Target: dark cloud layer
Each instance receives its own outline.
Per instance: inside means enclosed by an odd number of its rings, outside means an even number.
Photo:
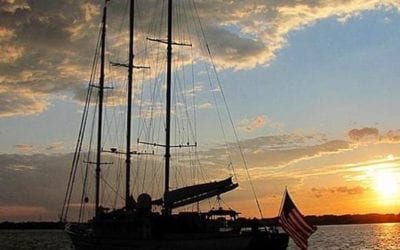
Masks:
[[[0,220],[14,220],[37,219],[38,214],[46,219],[55,220],[60,212],[68,179],[73,154],[55,154],[51,155],[37,154],[26,155],[35,151],[35,145],[25,144],[19,144],[14,147],[24,154],[6,154],[0,155],[0,209]],[[262,137],[241,141],[256,190],[260,198],[280,197],[285,184],[293,188],[304,183],[304,175],[292,175],[294,168],[287,172],[286,166],[304,160],[307,160],[326,155],[334,155],[350,151],[358,148],[352,148],[350,142],[334,140],[330,141],[326,139],[324,135],[283,135],[277,136]],[[199,152],[199,160],[201,162],[203,177],[200,182],[226,178],[228,174],[232,174],[225,148],[218,147],[205,151]],[[157,183],[162,183],[162,155],[159,157],[155,156],[154,160],[155,164],[149,169],[146,164],[140,164],[135,160],[135,176],[142,181],[134,182],[134,192],[151,192],[150,189],[159,192]],[[235,165],[236,179],[240,184],[240,188],[237,192],[227,195],[228,200],[232,202],[243,202],[251,199],[249,182],[240,158],[233,145],[229,145],[232,155],[231,162]],[[348,186],[326,186],[312,187],[311,192],[318,198],[331,195],[360,195],[368,191],[367,187],[358,185]],[[184,171],[199,171],[191,164],[186,164],[185,159],[174,163],[173,173],[179,169],[180,173],[172,176],[184,182],[179,182],[175,179],[171,182],[180,186],[191,184],[190,175],[185,175]],[[118,180],[120,184],[118,190],[122,190],[121,174],[113,176],[112,172],[118,169],[123,171],[124,160],[104,157],[103,162],[115,162],[109,167],[110,172],[104,171],[109,185],[115,186]],[[82,186],[82,169],[79,168],[75,195],[72,202],[77,204]],[[322,166],[317,170],[310,160],[310,172],[325,175],[327,170]],[[60,142],[46,146],[55,151],[64,145]],[[104,197],[113,201],[114,192],[104,193]],[[91,168],[90,176],[92,180],[94,168]],[[358,162],[359,158],[355,157],[353,162]],[[345,161],[343,167],[351,162]],[[89,200],[92,201],[93,197],[89,195]],[[300,168],[299,171],[308,171]],[[141,186],[145,184],[146,190]],[[144,182],[145,175],[148,176]]]
[[[36,154],[31,155],[15,154],[11,155],[0,155],[0,191],[0,210],[12,207],[18,207],[25,211],[26,218],[35,218],[35,214],[28,212],[40,210],[43,216],[50,219],[56,219],[62,205],[72,159],[72,154],[56,154],[52,155]],[[335,151],[347,145],[334,142],[323,143],[319,145],[307,146],[313,135],[304,137],[289,135],[278,137],[264,137],[256,139],[242,141],[242,145],[250,146],[251,150],[266,148],[261,154],[256,152],[246,154],[250,167],[261,166],[266,168],[290,162],[299,158],[308,157],[321,153]],[[215,148],[209,151],[199,153],[203,170],[210,179],[207,181],[226,178],[227,174],[225,150]],[[278,183],[298,183],[299,179],[281,178],[258,178],[254,175],[254,183],[259,187],[263,187],[265,182],[277,184],[275,189],[260,189],[260,197],[265,196],[269,193],[278,194],[282,191]],[[248,199],[248,179],[240,177],[242,190],[237,193],[233,200]],[[23,153],[30,153],[35,145],[17,144],[16,148]],[[20,220],[25,218],[10,218],[10,214],[0,215],[0,220],[11,219]],[[76,186],[79,193],[81,188],[80,182],[83,177],[78,177]],[[234,157],[237,164],[236,171],[241,172],[240,160]],[[62,143],[54,143],[48,147],[61,147]],[[118,163],[117,159],[103,159],[104,161]],[[138,169],[145,166],[134,162]],[[140,183],[136,183],[135,189],[140,190]],[[108,181],[111,185],[116,179],[112,178]],[[118,169],[117,165],[113,165],[111,169]],[[139,177],[144,178],[142,173],[138,173]],[[148,177],[154,174],[147,172]],[[268,149],[269,145],[274,147]],[[77,202],[76,197],[73,202]],[[280,148],[275,147],[279,144]],[[83,171],[79,170],[78,174]],[[161,170],[153,170],[161,172]]]
[[[349,187],[347,186],[340,186],[340,187],[320,188],[313,187],[311,190],[317,198],[320,198],[324,196],[336,194],[355,195],[360,195],[369,190],[368,188],[360,186]]]
[[[0,207],[18,207],[23,208],[20,215],[13,216],[28,216],[20,218],[16,217],[10,218],[10,214],[0,214],[0,220],[16,220],[37,219],[38,215],[30,213],[24,213],[32,210],[36,212],[36,208],[41,208],[40,210],[47,219],[56,220],[61,207],[67,180],[68,173],[72,155],[71,154],[61,155],[24,155],[15,154],[11,155],[0,155],[1,162],[0,167],[0,189],[2,190],[0,196]],[[20,144],[20,147],[26,147]]]
[[[364,127],[366,128],[357,129],[357,128],[353,129],[348,132],[348,136],[352,141],[357,142],[379,142],[377,141],[384,142],[396,142],[400,141],[400,130],[390,130],[386,132],[380,132],[377,128],[369,127]]]
[[[341,150],[345,150],[351,148],[348,142],[341,140],[336,140],[326,141],[325,135],[304,135],[286,134],[288,135],[269,136],[265,136],[241,141],[240,144],[243,149],[249,165],[251,168],[255,168],[259,167],[264,168],[274,168],[281,167],[298,160],[320,156],[321,154],[337,152]],[[216,149],[214,148],[201,154],[208,160],[214,162],[222,162],[230,157],[241,166],[240,152],[238,150],[237,145],[232,144],[227,147],[234,152],[228,155],[224,147]]]
[[[372,139],[376,139],[379,137],[379,133],[378,129],[374,128],[364,128],[360,129],[353,129],[348,132],[348,135],[351,140],[360,141],[358,140],[364,139],[370,137],[374,138]]]

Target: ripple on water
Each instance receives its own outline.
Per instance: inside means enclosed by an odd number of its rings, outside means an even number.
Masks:
[[[0,249],[9,250],[33,250],[52,249],[69,250],[73,249],[72,245],[67,235],[61,230],[0,230]]]
[[[400,223],[387,223],[383,224],[373,224],[351,225],[341,225],[319,226],[317,231],[309,240],[309,249],[314,250],[379,250],[400,249]],[[292,240],[289,245],[289,249],[296,249]]]

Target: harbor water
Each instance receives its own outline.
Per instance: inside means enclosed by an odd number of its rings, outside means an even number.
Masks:
[[[334,250],[356,249],[375,250],[400,249],[400,223],[386,223],[384,224],[341,225],[319,226],[317,231],[309,240],[309,249]],[[33,249],[42,250],[40,249],[68,250],[73,249],[72,244],[67,235],[62,230],[0,230],[0,249],[4,250],[23,249]],[[288,249],[297,249],[291,239]]]

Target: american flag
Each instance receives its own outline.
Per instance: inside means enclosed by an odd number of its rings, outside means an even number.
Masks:
[[[279,221],[282,227],[290,236],[294,241],[297,246],[301,249],[307,249],[308,245],[308,238],[316,231],[316,227],[307,223],[304,217],[297,208],[289,195],[288,191],[286,189],[285,193],[284,200],[279,216]]]

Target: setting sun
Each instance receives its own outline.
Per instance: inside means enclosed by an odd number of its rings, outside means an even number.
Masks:
[[[397,183],[395,175],[389,172],[377,172],[375,178],[375,188],[384,199],[388,199],[392,198],[397,195],[398,191],[398,183]]]

